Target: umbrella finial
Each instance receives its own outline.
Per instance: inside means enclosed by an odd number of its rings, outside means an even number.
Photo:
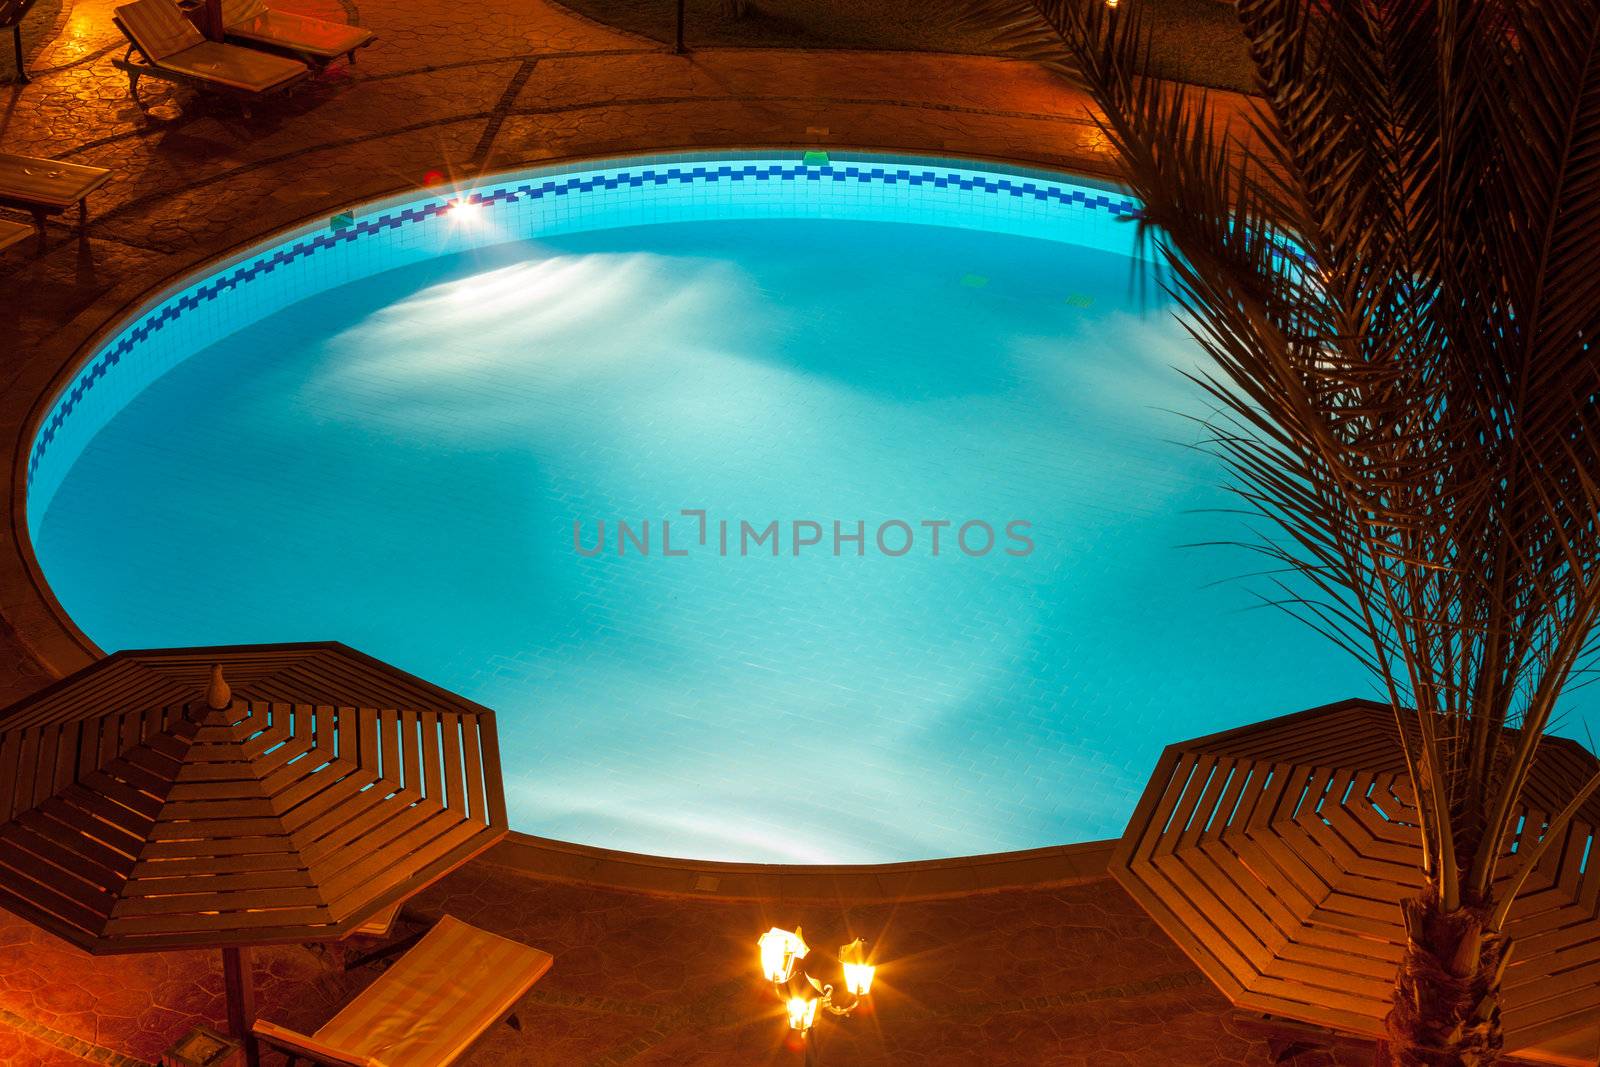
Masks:
[[[224,710],[230,706],[232,699],[231,690],[224,677],[222,668],[220,664],[213,664],[209,688],[207,694],[207,703],[212,710]]]

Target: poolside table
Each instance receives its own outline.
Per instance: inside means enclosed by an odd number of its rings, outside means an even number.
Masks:
[[[54,160],[0,153],[0,205],[29,211],[33,215],[41,241],[44,237],[44,224],[46,217],[60,214],[76,203],[80,209],[80,227],[87,219],[86,197],[108,180],[112,172],[108,169]]]
[[[24,223],[5,220],[0,220],[0,252],[5,249],[27,238],[33,231],[33,227]]]

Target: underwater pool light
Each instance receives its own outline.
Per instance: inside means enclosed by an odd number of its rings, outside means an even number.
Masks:
[[[485,207],[480,200],[465,198],[457,198],[449,201],[445,208],[444,212],[455,224],[473,224],[480,220]]]

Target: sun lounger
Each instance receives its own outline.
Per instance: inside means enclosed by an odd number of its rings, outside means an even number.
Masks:
[[[348,936],[377,937],[387,937],[399,919],[403,903],[398,901],[376,913],[363,924],[352,930]]]
[[[341,968],[347,972],[372,964],[384,962],[410,949],[431,931],[432,922],[396,904],[391,908],[377,914],[366,923],[350,932],[345,938],[388,939],[377,945],[369,947],[364,951],[345,955]],[[405,927],[406,932],[397,936],[397,929]]]
[[[356,50],[370,44],[376,38],[373,32],[362,27],[281,10],[268,6],[265,0],[222,0],[222,18],[226,39],[290,53],[319,69],[342,55],[354,63]]]
[[[34,232],[33,228],[23,223],[6,220],[0,220],[0,252],[24,240]]]
[[[489,1029],[502,1019],[519,1028],[513,1009],[552,965],[551,955],[447,916],[382,975],[313,1034],[305,1035],[261,1019],[254,1022],[253,1034],[261,1042],[292,1058],[339,1067],[442,1067],[455,1062]]]
[[[248,110],[249,101],[291,86],[309,75],[309,68],[299,61],[225,43],[207,41],[183,15],[174,0],[138,0],[115,9],[114,21],[131,43],[125,58],[112,62],[129,74],[130,92],[138,102],[137,80],[145,74],[208,90],[237,96]],[[132,61],[135,49],[145,58],[143,64]]]
[[[377,912],[363,924],[351,930],[340,940],[389,938],[400,924],[424,926],[423,930],[353,956],[346,956],[342,964],[344,970],[349,971],[373,962],[387,959],[408,949],[424,936],[431,924],[415,915],[403,912],[404,901],[399,901]],[[320,941],[307,944],[310,950],[325,959],[329,958],[329,943]]]
[[[42,158],[0,153],[0,206],[28,211],[33,217],[43,243],[45,218],[61,213],[76,204],[79,208],[80,227],[87,218],[86,200],[89,194],[104,184],[112,174],[109,169]]]

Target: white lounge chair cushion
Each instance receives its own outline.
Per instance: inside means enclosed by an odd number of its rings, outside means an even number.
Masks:
[[[232,88],[252,92],[262,92],[305,75],[308,71],[303,63],[285,57],[217,42],[206,41],[184,51],[161,60],[157,66]]]
[[[204,36],[182,13],[173,0],[134,0],[134,2],[114,8],[116,15],[140,49],[152,63],[181,52],[205,41]]]
[[[442,1067],[458,1058],[489,1028],[505,1016],[551,966],[552,958],[547,952],[499,936],[446,916],[394,965],[315,1033],[313,1040],[377,1067]]]

